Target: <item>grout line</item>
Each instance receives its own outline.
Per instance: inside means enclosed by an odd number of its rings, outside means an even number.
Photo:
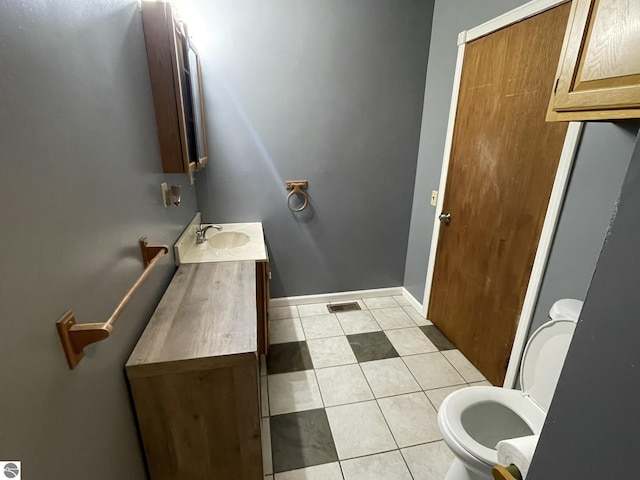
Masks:
[[[340,462],[363,458],[370,457],[386,453],[388,453],[401,450],[399,449],[401,448],[391,448],[393,449],[389,449],[374,453],[367,454],[365,455],[361,455],[353,457],[346,458],[342,460],[339,459]]]
[[[396,439],[392,429],[379,403],[379,399],[375,397],[375,401],[378,408],[386,425],[398,450],[400,449],[397,439]]]
[[[404,360],[402,356],[398,357],[402,360],[403,364],[412,376],[422,391],[424,392],[424,389],[421,384],[411,370]]]
[[[391,453],[396,451],[400,454],[402,459],[412,479],[416,479],[411,472],[411,470],[406,462],[402,453],[401,448],[396,449],[392,449],[370,454],[353,457],[348,458],[343,460],[338,460],[340,464],[347,461],[371,457],[387,453]],[[417,446],[429,443],[434,443],[432,442],[428,442],[426,443],[418,444],[413,446]],[[411,448],[409,447],[402,447],[405,448]],[[344,477],[344,473],[343,471],[343,479]],[[341,470],[342,472],[342,467]]]
[[[446,356],[440,352],[445,359],[459,375],[464,381],[466,383],[468,383],[467,379],[464,376]]]
[[[325,415],[326,413],[326,403],[323,396],[322,391],[320,387],[319,381],[316,373],[316,369],[314,367],[313,371],[313,375],[316,382],[316,385],[320,394],[320,398],[322,403],[322,407],[325,411]],[[335,439],[334,442],[335,444]]]

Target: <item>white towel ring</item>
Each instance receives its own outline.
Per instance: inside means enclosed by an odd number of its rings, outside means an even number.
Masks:
[[[286,198],[286,203],[288,208],[293,212],[300,212],[304,210],[308,205],[309,201],[307,196],[303,189],[306,189],[308,186],[308,181],[304,180],[299,181],[286,181],[286,188],[291,191]],[[303,204],[298,208],[292,207],[291,200],[294,195],[298,195],[303,198]]]

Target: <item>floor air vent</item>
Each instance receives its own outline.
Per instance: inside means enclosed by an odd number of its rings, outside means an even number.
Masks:
[[[331,313],[335,313],[353,311],[362,310],[357,302],[349,302],[347,303],[335,304],[327,305],[328,309]]]

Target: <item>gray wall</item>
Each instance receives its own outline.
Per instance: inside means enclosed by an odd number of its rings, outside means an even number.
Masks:
[[[640,326],[638,315],[640,308],[640,290],[637,285],[640,274],[640,256],[637,249],[640,244],[640,144],[636,149],[622,188],[618,209],[597,265],[578,326],[571,344],[528,476],[530,480],[557,478],[578,479],[638,478],[640,442],[637,427],[640,423],[640,379],[638,375]],[[602,156],[603,163],[609,158]]]
[[[187,18],[202,57],[211,164],[205,182],[197,181],[198,204],[206,222],[263,221],[270,247],[273,272],[272,293],[274,297],[397,286],[403,282],[433,2],[429,0],[342,0],[289,2],[284,0],[201,1],[191,10],[197,14]],[[284,180],[309,179],[310,208],[301,214],[291,214],[285,204]]]
[[[632,153],[638,129],[636,124],[586,123],[574,165],[553,244],[531,326],[530,333],[548,320],[548,313],[552,303],[561,298],[576,298],[584,301],[595,267]]]
[[[184,176],[161,175],[161,164],[138,4],[129,0],[102,2],[33,0],[28,2],[8,1],[0,7],[0,193],[1,200],[0,274],[0,379],[0,459],[22,461],[26,479],[145,479],[144,467],[122,367],[175,270],[171,257],[163,259],[122,314],[111,338],[87,348],[85,357],[75,371],[68,370],[54,324],[63,311],[72,308],[79,322],[103,322],[143,269],[136,240],[145,234],[151,243],[172,244],[195,211],[195,193]],[[160,182],[183,184],[183,206],[165,210],[160,203]]]
[[[533,329],[546,321],[549,308],[557,298],[570,297],[584,299],[631,153],[637,127],[595,123],[586,125],[572,173],[557,231],[532,325]],[[432,190],[438,190],[457,51],[457,33],[477,25],[521,5],[524,1],[504,1],[472,2],[464,0],[439,0],[435,5],[425,95],[423,117],[404,283],[408,291],[422,303],[424,294],[426,274],[435,210],[428,202]]]

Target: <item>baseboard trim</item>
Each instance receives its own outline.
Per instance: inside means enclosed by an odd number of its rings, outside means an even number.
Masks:
[[[402,287],[402,294],[403,296],[420,315],[422,315],[423,306],[422,305],[406,288]]]
[[[413,297],[409,298],[405,296],[410,294],[402,287],[391,287],[384,288],[354,291],[297,296],[288,297],[272,298],[270,301],[270,307],[278,307],[305,304],[339,302],[357,300],[357,299],[384,296],[403,295],[410,303],[411,300],[416,301]]]

